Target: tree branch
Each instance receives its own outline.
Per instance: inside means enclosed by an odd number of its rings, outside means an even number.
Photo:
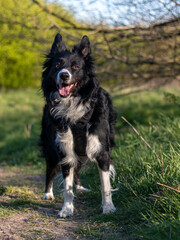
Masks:
[[[42,10],[52,16],[53,16],[70,25],[72,29],[89,31],[97,33],[109,33],[118,32],[129,31],[142,30],[146,30],[154,28],[161,26],[165,26],[180,21],[180,17],[177,17],[164,22],[158,23],[152,25],[146,26],[129,26],[117,27],[109,28],[111,27],[106,28],[101,26],[89,27],[91,26],[82,27],[84,26],[78,26],[75,23],[55,12],[50,10],[47,6],[41,3],[37,0],[32,0],[32,2],[39,6]]]
[[[131,127],[134,131],[141,139],[152,152],[161,160],[162,160],[160,156],[155,152],[149,144],[148,142],[147,144],[147,142],[137,130],[134,126],[131,126],[133,125],[129,123],[127,119],[122,116],[121,117],[127,124],[128,122],[129,127],[130,125]]]
[[[157,184],[170,189],[175,191],[179,193],[180,193],[180,190],[176,189],[164,184],[162,184],[158,182],[157,183]]]

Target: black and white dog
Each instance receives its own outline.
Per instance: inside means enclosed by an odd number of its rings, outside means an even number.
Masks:
[[[87,36],[83,37],[79,44],[75,45],[71,53],[62,41],[62,36],[57,34],[51,49],[44,64],[44,71],[42,75],[42,89],[46,99],[46,103],[42,120],[42,125],[41,142],[47,167],[46,174],[46,186],[44,199],[54,199],[53,192],[53,181],[56,175],[62,170],[64,182],[64,205],[58,215],[62,217],[72,216],[74,211],[73,198],[73,183],[75,183],[77,191],[89,191],[81,185],[79,177],[79,171],[82,165],[88,160],[96,162],[100,173],[102,197],[103,213],[106,214],[116,211],[112,201],[111,191],[110,176],[115,173],[110,155],[114,142],[113,140],[114,134],[115,114],[110,96],[104,89],[99,86],[99,82],[94,72],[93,61],[91,54],[91,49],[89,40]]]

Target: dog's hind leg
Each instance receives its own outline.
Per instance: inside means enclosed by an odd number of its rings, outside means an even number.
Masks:
[[[74,168],[68,165],[63,166],[62,164],[62,171],[64,179],[64,194],[63,192],[64,199],[64,203],[62,209],[58,214],[59,217],[64,218],[69,216],[73,216],[74,207],[73,200],[74,196],[73,192],[73,188],[74,172]]]
[[[48,165],[47,163],[46,176],[46,182],[45,193],[43,199],[46,200],[54,200],[53,189],[53,182],[55,177],[56,177],[60,170],[60,165],[58,164],[54,166],[48,166]]]
[[[79,172],[81,168],[81,164],[80,164],[75,168],[74,173],[74,180],[76,187],[76,192],[79,193],[90,192],[90,190],[89,189],[82,186],[81,183],[79,176]]]
[[[41,140],[40,144],[42,148],[43,152],[43,156],[45,157],[46,161],[46,174],[45,193],[43,199],[46,200],[52,200],[54,199],[53,190],[53,183],[54,179],[60,171],[59,156],[56,144],[54,138],[55,140],[55,133],[54,135],[55,130],[49,119],[48,109],[47,104],[44,109],[44,113],[42,121],[42,125]]]

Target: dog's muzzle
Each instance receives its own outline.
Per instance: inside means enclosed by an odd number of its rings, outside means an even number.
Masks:
[[[72,76],[70,72],[66,69],[62,69],[57,75],[57,85],[58,91],[61,96],[65,97],[69,96],[75,87],[76,87],[77,83],[78,82],[72,83]]]
[[[72,78],[72,76],[70,72],[66,69],[62,69],[57,75],[57,83],[59,84],[60,83],[69,84]]]

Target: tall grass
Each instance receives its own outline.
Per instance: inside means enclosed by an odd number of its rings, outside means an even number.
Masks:
[[[161,157],[160,159],[150,150],[146,146],[137,135],[132,132],[121,134],[121,139],[117,143],[117,147],[114,153],[115,162],[118,178],[115,184],[115,187],[119,187],[119,194],[115,194],[115,200],[117,203],[119,209],[121,209],[121,204],[125,205],[128,212],[132,205],[134,209],[131,215],[135,215],[135,222],[139,219],[139,223],[143,224],[143,226],[137,226],[142,235],[150,239],[169,239],[178,239],[179,230],[178,229],[178,225],[180,228],[180,193],[161,186],[157,184],[159,182],[178,189],[180,181],[180,153],[179,149],[180,131],[179,118],[172,119],[166,115],[161,115],[158,120],[153,121],[154,126],[140,126],[136,124],[138,130],[152,147]],[[133,194],[132,189],[137,194],[138,198]],[[155,236],[152,238],[152,234]]]
[[[155,240],[176,239],[180,239],[180,193],[157,184],[160,183],[174,188],[180,191],[180,112],[179,103],[176,96],[179,92],[174,90],[175,93],[174,98],[176,101],[169,99],[168,89],[162,89],[151,92],[144,92],[123,97],[119,95],[114,96],[114,101],[118,114],[118,121],[116,127],[116,147],[113,153],[114,162],[116,171],[116,179],[112,187],[119,190],[112,195],[118,211],[112,217],[103,217],[99,214],[92,216],[92,222],[102,222],[106,221],[112,226],[118,226],[122,228],[125,235],[131,239],[151,239]],[[125,117],[135,126],[138,131],[160,157],[159,159],[146,145],[127,123],[122,120],[121,116]],[[90,187],[93,190],[89,197],[92,199],[99,197],[100,202],[99,186],[95,176]],[[82,230],[90,235],[90,231]],[[93,175],[91,171],[89,178]]]

